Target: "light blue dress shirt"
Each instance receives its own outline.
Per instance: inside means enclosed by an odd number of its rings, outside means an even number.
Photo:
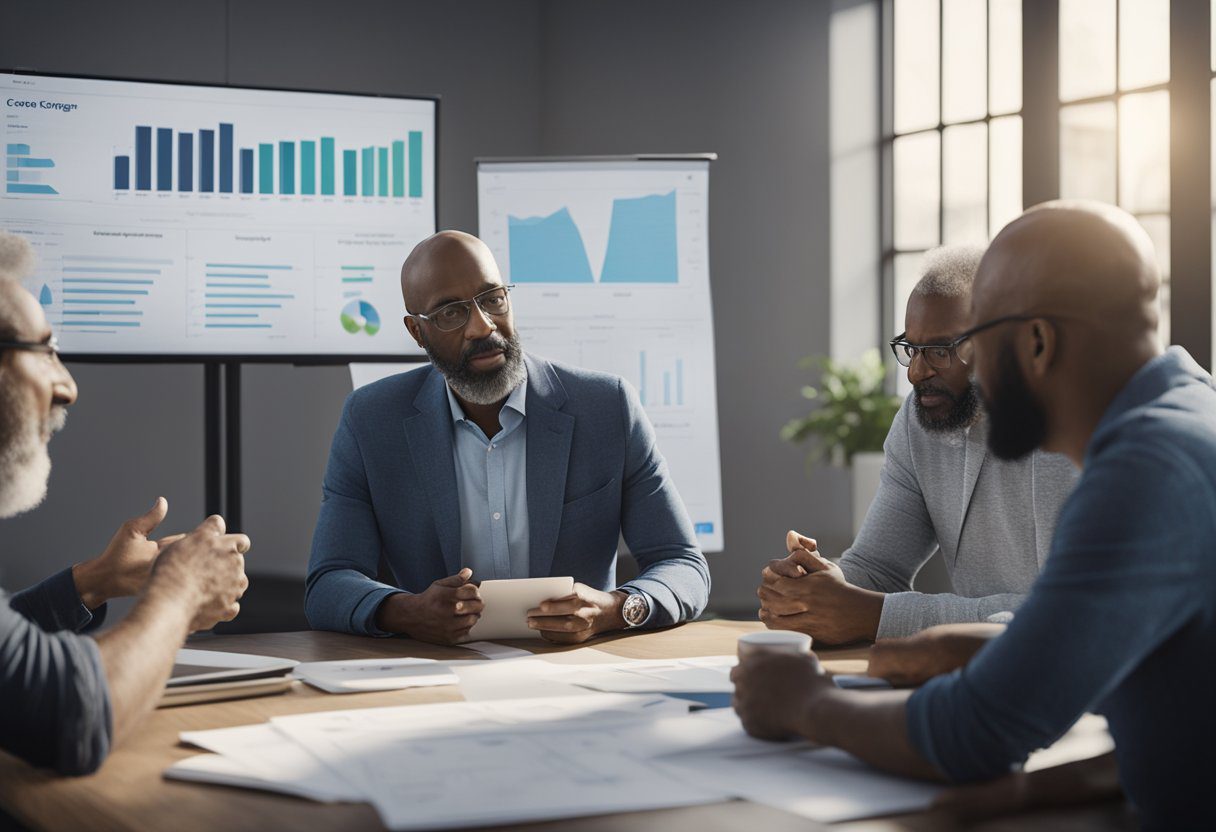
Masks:
[[[529,577],[529,526],[526,479],[526,400],[527,383],[525,379],[508,397],[499,414],[500,432],[488,439],[483,430],[467,416],[449,386],[447,393],[453,421],[453,449],[460,510],[462,566],[473,569],[473,581]]]

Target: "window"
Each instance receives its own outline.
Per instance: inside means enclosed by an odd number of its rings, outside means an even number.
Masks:
[[[1160,336],[1164,345],[1170,343],[1169,292],[1170,258],[1170,9],[1168,0],[1059,0],[1060,196],[1064,198],[1091,198],[1118,205],[1134,215],[1147,231],[1157,252],[1162,275]]]
[[[889,193],[890,214],[883,264],[886,305],[884,316],[892,335],[902,331],[906,302],[917,278],[923,251],[941,244],[985,243],[1022,210],[1022,0],[895,0],[893,7],[893,112],[885,144],[892,171]],[[908,389],[905,375],[897,374],[901,391]]]

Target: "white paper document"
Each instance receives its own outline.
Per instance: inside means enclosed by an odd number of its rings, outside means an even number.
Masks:
[[[330,767],[267,723],[263,723],[213,730],[184,732],[180,736],[181,741],[214,752],[223,759],[216,760],[212,754],[188,758],[173,765],[165,774],[170,777],[250,787],[282,792],[325,802],[363,800],[362,792],[334,773]]]
[[[303,663],[293,670],[294,677],[328,693],[344,693],[391,690],[458,684],[459,678],[448,668],[434,660],[413,658],[387,658]]]
[[[575,678],[571,673],[572,667],[553,663],[537,658],[503,661],[480,661],[452,662],[447,664],[459,679],[460,691],[466,701],[473,702],[534,698],[596,695],[593,690],[577,686],[569,681]]]
[[[492,660],[524,658],[530,658],[535,654],[523,649],[486,641],[478,641],[459,644],[462,648],[474,651]]]
[[[466,638],[474,642],[487,639],[541,638],[540,632],[529,627],[527,623],[527,612],[544,601],[566,596],[573,592],[573,577],[559,577],[533,578],[482,581],[478,588],[485,607]]]

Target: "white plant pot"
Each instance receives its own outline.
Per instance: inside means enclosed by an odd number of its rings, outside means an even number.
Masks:
[[[885,457],[883,452],[859,452],[852,457],[852,500],[853,534],[855,539],[865,517],[876,495],[880,481],[880,476]]]

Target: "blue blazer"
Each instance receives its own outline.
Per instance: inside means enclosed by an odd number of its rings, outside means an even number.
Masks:
[[[654,431],[633,389],[617,377],[565,366],[527,355],[526,432],[526,479],[532,576],[573,576],[575,580],[602,590],[614,589],[617,547],[621,535],[638,562],[641,574],[627,585],[648,593],[656,605],[648,625],[657,626],[694,618],[705,609],[710,586],[709,567],[697,544],[693,527],[656,444]],[[461,568],[460,509],[453,451],[453,424],[443,376],[429,365],[364,386],[348,396],[333,442],[322,489],[322,504],[313,540],[306,591],[306,613],[313,628],[384,636],[374,624],[375,610],[388,595],[404,590],[414,594]],[[381,556],[392,573],[393,585],[376,580]]]

